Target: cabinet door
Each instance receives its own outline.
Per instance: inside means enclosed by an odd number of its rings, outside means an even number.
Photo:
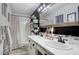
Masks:
[[[36,46],[38,51],[43,55],[49,55],[43,48],[38,45]]]
[[[29,40],[29,54],[32,55],[36,55],[36,49],[35,48],[36,44],[31,40]]]

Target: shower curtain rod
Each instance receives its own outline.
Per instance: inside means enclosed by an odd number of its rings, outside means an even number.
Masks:
[[[24,17],[27,18],[25,17],[30,18],[29,16],[18,15],[12,14],[12,16]]]

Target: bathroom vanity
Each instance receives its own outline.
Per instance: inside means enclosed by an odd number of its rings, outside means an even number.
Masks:
[[[29,53],[32,55],[50,55],[54,54],[50,52],[44,48],[37,42],[31,39],[31,37],[29,37]]]
[[[76,41],[71,38],[72,39],[71,42],[66,42],[65,44],[58,42],[55,41],[57,40],[49,40],[43,37],[36,35],[31,35],[33,36],[28,36],[29,40],[29,50],[31,55],[79,55],[79,49],[78,44],[79,46],[79,40]],[[68,39],[70,39],[69,37]]]

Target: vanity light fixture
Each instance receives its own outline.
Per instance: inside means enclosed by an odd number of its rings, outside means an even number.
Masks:
[[[43,6],[41,6],[40,9],[41,11],[43,8]]]
[[[52,6],[50,5],[49,5],[43,9],[42,12],[48,11],[46,10],[48,9]]]
[[[42,6],[41,5],[39,9],[38,7],[38,12],[41,12],[41,9],[42,11],[44,7]]]
[[[43,4],[44,9],[46,5],[47,4]]]
[[[37,10],[40,14],[41,13],[47,11],[50,7],[54,5],[56,3],[42,3]]]
[[[38,12],[40,12],[40,8],[39,7]]]

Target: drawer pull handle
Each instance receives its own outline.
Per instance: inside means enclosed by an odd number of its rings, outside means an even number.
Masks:
[[[32,45],[35,46],[35,44]]]
[[[30,43],[30,40],[29,41]]]
[[[43,55],[48,55],[46,53]]]

